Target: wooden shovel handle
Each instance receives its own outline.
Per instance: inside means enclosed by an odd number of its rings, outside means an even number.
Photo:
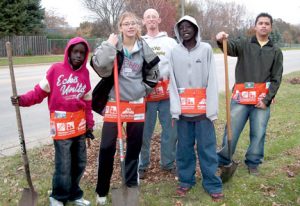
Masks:
[[[29,162],[27,154],[25,141],[22,123],[21,115],[19,106],[18,103],[15,107],[16,116],[17,120],[17,124],[18,128],[19,139],[23,161],[25,171],[26,175],[27,181],[31,190],[34,191],[34,188],[32,182],[30,173]],[[10,42],[6,42],[6,49],[9,65],[9,66],[11,81],[13,96],[17,96],[17,93],[16,84],[13,66],[12,55],[12,50]]]
[[[230,107],[231,93],[229,88],[229,84],[228,67],[228,63],[227,46],[227,39],[223,39],[223,51],[224,55],[225,73],[225,86],[226,104],[226,112],[227,128],[228,142],[230,141],[231,143],[232,137],[231,120],[230,111]],[[231,146],[229,145],[228,145],[229,147]]]

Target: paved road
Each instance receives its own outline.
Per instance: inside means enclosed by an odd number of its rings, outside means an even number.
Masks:
[[[0,156],[12,154],[19,148],[19,144],[15,110],[13,106],[11,106],[10,99],[12,92],[11,84],[8,67],[6,68],[0,68],[0,109],[1,113],[0,118],[0,124],[1,128],[0,137]],[[23,127],[26,144],[29,148],[35,146],[51,142],[52,140],[49,136],[49,116],[47,102],[45,99],[41,104],[35,105],[31,107],[20,107]],[[22,94],[30,90],[42,79],[50,65],[38,65],[22,67],[16,67],[14,68],[18,94]],[[92,89],[96,85],[99,79],[95,72],[89,68],[92,85]],[[99,125],[101,121],[100,115],[94,114],[97,125]]]
[[[10,97],[12,93],[11,87],[8,67],[6,68],[0,68],[0,109],[1,113],[0,118],[0,124],[1,128],[0,137],[0,156],[12,154],[19,149],[18,142],[19,144],[17,129],[15,112],[10,103]],[[23,127],[27,145],[30,147],[51,142],[51,138],[48,136],[49,132],[49,116],[47,106],[47,100],[42,103],[28,108],[21,108],[21,112],[23,123]],[[18,93],[21,94],[33,88],[45,74],[50,65],[33,65],[35,66],[15,67],[15,74],[17,83]],[[300,50],[296,50],[294,51],[288,51],[284,52],[284,74],[298,70],[300,70]],[[219,87],[220,91],[224,91],[224,63],[222,54],[216,54],[215,57],[219,81]],[[234,67],[236,62],[236,58],[229,57],[228,61],[229,63],[229,75],[230,85],[232,86],[234,82]],[[99,80],[98,76],[90,68],[92,87],[94,87]],[[99,115],[95,114],[96,123],[99,127],[102,121]]]

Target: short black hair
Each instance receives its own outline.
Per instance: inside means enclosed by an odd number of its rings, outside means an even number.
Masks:
[[[270,19],[271,25],[273,24],[273,19],[271,15],[267,13],[261,12],[263,13],[261,13],[257,16],[255,22],[255,26],[257,23],[259,18],[262,17],[266,17]]]

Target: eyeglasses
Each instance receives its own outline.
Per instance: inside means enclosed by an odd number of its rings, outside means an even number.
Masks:
[[[126,22],[121,24],[122,26],[126,26],[127,27],[131,25],[132,26],[134,26],[138,23],[134,22]]]

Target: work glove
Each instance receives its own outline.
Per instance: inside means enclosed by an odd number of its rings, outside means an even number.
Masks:
[[[91,139],[91,140],[95,139],[95,138],[92,132],[94,132],[90,129],[89,128],[86,132],[86,138]]]
[[[19,104],[19,96],[11,96],[10,99],[11,97],[11,102],[13,106],[18,106]]]

